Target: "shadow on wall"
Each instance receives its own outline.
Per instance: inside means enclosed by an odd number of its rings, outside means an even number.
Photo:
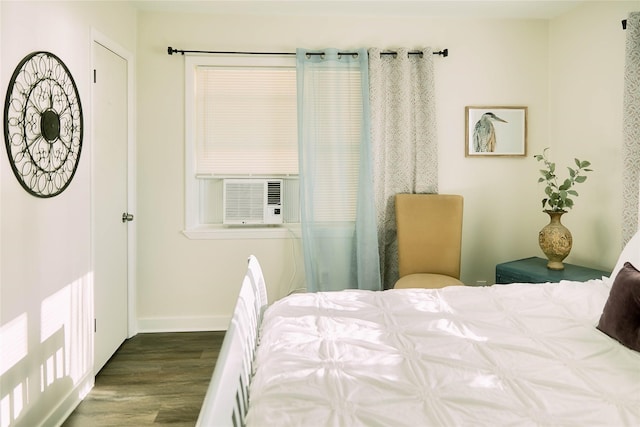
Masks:
[[[82,379],[93,371],[93,335],[92,331],[93,307],[93,279],[90,273],[64,287],[41,302],[39,327],[28,322],[38,322],[38,319],[29,319],[27,313],[23,313],[0,327],[0,422],[0,427],[41,424],[48,414],[39,412],[37,408],[56,408],[64,397],[71,395]],[[29,336],[29,331],[40,331],[40,337]],[[89,390],[78,390],[80,400]]]

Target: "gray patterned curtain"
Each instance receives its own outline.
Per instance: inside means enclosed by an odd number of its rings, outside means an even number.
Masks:
[[[371,137],[375,201],[376,205],[381,276],[384,289],[392,288],[398,277],[398,268],[394,197],[396,193],[438,193],[437,146],[435,108],[435,88],[433,72],[433,57],[431,48],[425,47],[422,55],[408,55],[409,49],[397,49],[397,55],[381,55],[381,49],[369,48],[369,75],[371,114]]]
[[[626,37],[626,55],[624,83],[623,138],[623,200],[622,239],[624,245],[631,238],[638,228],[640,180],[640,12],[631,12],[627,20]]]

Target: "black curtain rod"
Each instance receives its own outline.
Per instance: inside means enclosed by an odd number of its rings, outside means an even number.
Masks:
[[[170,56],[175,53],[179,53],[183,55],[186,53],[195,53],[218,54],[235,54],[258,55],[295,55],[295,53],[289,52],[251,52],[229,51],[212,51],[190,50],[175,49],[169,46],[167,52]],[[436,52],[431,52],[435,55],[439,55],[444,57],[448,57],[448,49],[444,49]],[[409,51],[408,55],[421,55],[424,53],[420,51]],[[389,51],[385,51],[380,53],[383,55],[394,55],[398,52]],[[356,52],[339,52],[344,55],[351,55],[356,54]],[[322,55],[322,53],[316,53],[310,52],[309,55]]]

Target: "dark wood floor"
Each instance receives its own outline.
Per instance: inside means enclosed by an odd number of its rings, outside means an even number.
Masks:
[[[140,334],[124,342],[118,350],[96,377],[95,386],[61,427],[103,427],[151,426],[191,427],[195,425],[223,339],[224,332],[189,332],[185,333],[166,333]]]

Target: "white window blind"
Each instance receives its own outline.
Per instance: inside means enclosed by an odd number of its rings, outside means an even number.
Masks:
[[[309,122],[312,129],[306,130],[315,136],[316,143],[309,153],[313,158],[314,167],[323,172],[315,176],[314,190],[311,196],[313,200],[314,217],[316,221],[336,222],[355,221],[359,173],[362,120],[361,74],[359,70],[327,69],[316,70],[305,84],[309,85],[314,93],[314,102],[309,111],[304,111],[314,116]]]
[[[196,174],[219,175],[285,175],[298,173],[296,86],[296,67],[258,66],[197,66],[196,71]]]

